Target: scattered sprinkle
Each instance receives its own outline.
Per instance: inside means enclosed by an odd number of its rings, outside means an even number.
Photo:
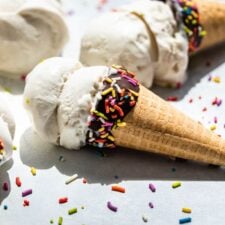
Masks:
[[[148,222],[148,218],[144,215],[143,214],[142,219],[146,224]]]
[[[181,182],[177,181],[178,182],[174,182],[172,185],[172,188],[177,188],[181,186]]]
[[[4,210],[7,210],[9,208],[7,207],[9,206],[5,205],[3,206]]]
[[[25,199],[23,205],[24,207],[29,206],[30,202],[29,201]]]
[[[183,218],[179,220],[179,224],[182,224],[189,223],[193,220],[189,217],[185,218]]]
[[[68,215],[71,215],[77,213],[77,208],[73,208],[69,210],[68,211]]]
[[[193,101],[193,99],[189,99],[189,103],[192,103]]]
[[[63,217],[59,217],[58,220],[58,225],[62,225],[63,221]]]
[[[12,148],[14,151],[17,150],[17,146],[16,148],[15,144]]]
[[[28,195],[32,194],[32,189],[28,189],[28,190],[22,192],[22,197],[28,196]]]
[[[212,78],[212,82],[213,81],[216,83],[220,83],[221,82],[221,78],[217,76],[216,76]]]
[[[218,118],[216,117],[214,117],[214,123],[217,123],[218,122]]]
[[[85,184],[87,183],[87,179],[85,178],[84,177],[82,182]]]
[[[192,212],[191,208],[182,208],[182,212],[187,213],[191,213]]]
[[[179,99],[175,96],[169,96],[169,98],[168,96],[166,100],[169,101],[173,101],[173,102],[178,100]]]
[[[31,172],[33,176],[36,176],[37,171],[36,168],[32,167],[31,168]]]
[[[203,112],[207,111],[207,108],[205,106],[202,110]]]
[[[68,202],[68,198],[66,197],[62,197],[64,198],[59,198],[59,201],[58,199],[59,204],[63,204]]]
[[[22,183],[19,177],[16,177],[16,178],[15,182],[18,187],[21,187]]]
[[[54,220],[52,218],[50,221],[50,224],[53,224],[54,222]]]
[[[66,186],[67,185],[74,181],[78,178],[78,175],[76,174],[70,177],[70,178],[65,181]]]
[[[150,208],[154,208],[154,206],[152,202],[149,202],[149,206]]]
[[[112,205],[112,204],[109,200],[107,203],[107,207],[112,211],[117,212],[118,208],[116,206]]]
[[[65,160],[63,156],[60,156],[59,159],[60,162],[64,162]]]
[[[26,98],[25,101],[26,104],[30,104],[30,99],[28,98]]]
[[[156,192],[156,188],[151,182],[149,185],[149,189],[153,192]]]
[[[9,186],[8,182],[4,182],[2,188],[4,191],[8,191],[9,190]]]
[[[125,188],[117,185],[113,185],[112,187],[112,191],[117,191],[118,192],[125,193]]]
[[[212,131],[216,130],[217,126],[214,124],[213,123],[210,127],[211,132]]]

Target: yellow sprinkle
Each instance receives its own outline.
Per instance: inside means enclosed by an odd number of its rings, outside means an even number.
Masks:
[[[103,127],[101,128],[97,131],[101,132],[105,130],[105,128]]]
[[[102,92],[102,94],[103,96],[108,94],[113,91],[113,88],[111,87],[106,90]]]
[[[10,88],[6,87],[4,87],[4,90],[9,93],[11,93],[12,92]]]
[[[172,185],[172,188],[176,188],[181,186],[181,182],[177,181],[178,182],[174,182]]]
[[[92,113],[94,113],[98,116],[102,117],[104,119],[108,120],[108,116],[107,118],[103,113],[99,112],[96,110],[91,110]]]
[[[192,15],[189,15],[188,18],[190,21],[192,19]]]
[[[200,32],[200,34],[202,37],[206,35],[207,33],[207,32],[203,30],[203,31]]]
[[[193,10],[191,14],[196,18],[198,17],[198,14],[194,11]]]
[[[115,98],[116,97],[116,93],[114,89],[112,91],[112,97]]]
[[[110,111],[113,112],[115,112],[115,109],[111,107],[110,106]]]
[[[126,123],[124,122],[121,122],[117,123],[117,126],[120,127],[125,127],[126,125]]]
[[[112,83],[112,80],[111,79],[107,77],[106,79],[105,77],[105,81],[109,82],[107,83]]]
[[[193,20],[192,22],[193,26],[195,24],[197,24],[197,20]]]
[[[30,104],[30,99],[26,98],[25,101],[26,104]]]
[[[136,92],[130,89],[129,90],[130,92],[137,97],[140,95]]]
[[[12,148],[13,150],[17,150],[17,147],[16,146],[12,146]]]
[[[220,83],[221,81],[220,77],[216,76],[217,77],[213,77],[212,80],[216,83]]]
[[[101,138],[105,138],[110,134],[107,133],[100,136]]]
[[[215,124],[214,124],[210,126],[210,130],[213,131],[217,128]]]
[[[110,134],[107,138],[112,141],[114,141],[116,139],[112,136]]]
[[[32,167],[31,168],[31,172],[33,176],[35,176],[37,171],[36,168]]]
[[[187,213],[191,213],[192,212],[191,208],[182,208],[182,212]]]

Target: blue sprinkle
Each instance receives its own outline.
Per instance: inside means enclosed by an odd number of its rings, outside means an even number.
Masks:
[[[8,208],[8,206],[6,205],[4,205],[4,210],[7,210]]]
[[[191,222],[193,220],[189,217],[185,218],[183,218],[179,220],[179,224],[182,224]]]

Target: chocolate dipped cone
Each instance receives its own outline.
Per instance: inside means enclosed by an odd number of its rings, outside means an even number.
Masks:
[[[140,91],[137,103],[133,110],[125,117],[123,121],[126,122],[126,126],[122,128],[118,128],[112,131],[115,138],[115,145],[133,149],[162,154],[164,155],[199,161],[211,164],[221,165],[225,165],[225,141],[217,135],[207,129],[199,123],[188,117],[176,109],[169,103],[160,98],[144,87],[140,85]]]
[[[198,50],[201,50],[215,45],[220,43],[225,42],[225,3],[217,0],[195,0],[199,11],[200,17],[200,21],[206,32],[206,36],[204,37],[200,46]]]

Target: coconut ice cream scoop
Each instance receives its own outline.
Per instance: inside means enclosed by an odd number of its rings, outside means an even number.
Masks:
[[[204,162],[212,164],[225,165],[225,140],[208,130],[199,123],[193,120],[175,108],[169,103],[163,100],[141,85],[135,78],[134,74],[122,67],[108,67],[104,66],[84,67],[80,67],[77,63],[63,59],[57,58],[47,60],[39,65],[29,74],[26,85],[24,95],[25,104],[33,119],[35,129],[39,136],[49,142],[63,146],[69,149],[78,149],[86,145],[90,145],[99,148],[115,148],[119,146],[137,150],[157,153],[165,155]],[[52,61],[57,62],[58,67],[51,70]],[[38,85],[38,91],[33,91],[36,85]],[[54,72],[56,76],[55,81],[53,76]],[[60,87],[58,80],[61,80]],[[42,72],[44,76],[39,76]]]
[[[68,38],[68,30],[65,22],[63,13],[59,4],[56,0],[15,0],[11,1],[5,0],[0,0],[0,43],[1,41],[0,50],[0,75],[15,78],[25,75],[33,69],[33,67],[41,61],[47,58],[59,55]]]
[[[184,83],[186,79],[186,71],[188,64],[188,59],[190,55],[198,51],[215,45],[225,41],[225,4],[219,1],[205,0],[176,0],[158,1],[140,0],[121,7],[111,12],[106,13],[95,19],[91,22],[84,35],[81,42],[80,60],[83,64],[88,66],[99,65],[107,65],[118,64],[123,66],[136,73],[141,84],[148,88],[152,85],[153,81],[160,85],[175,85]]]
[[[12,142],[14,137],[15,129],[15,123],[13,115],[6,101],[5,101],[3,96],[0,96],[1,101],[0,112],[0,166],[7,161],[12,157],[12,152],[13,144]]]

